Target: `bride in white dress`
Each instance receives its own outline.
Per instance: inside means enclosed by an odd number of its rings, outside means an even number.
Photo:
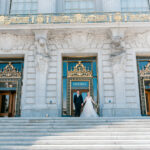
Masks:
[[[95,117],[93,118],[98,118],[98,115],[94,109],[93,104],[97,104],[95,102],[90,95],[90,91],[89,93],[88,91],[87,96],[84,101],[85,105],[84,105],[82,113],[81,113],[80,117],[85,118],[86,118],[93,117],[91,118]]]

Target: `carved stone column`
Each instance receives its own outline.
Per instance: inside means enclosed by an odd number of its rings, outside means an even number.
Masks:
[[[50,58],[48,51],[47,42],[47,35],[48,31],[43,31],[43,30],[41,31],[37,30],[39,31],[34,31],[35,35],[35,48],[36,46],[35,52],[35,56],[36,72],[36,103],[38,106],[43,105],[45,104],[46,100],[46,91],[47,83],[48,67],[48,62]]]

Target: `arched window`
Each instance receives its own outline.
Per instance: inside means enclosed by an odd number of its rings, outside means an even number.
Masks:
[[[93,12],[95,11],[96,3],[95,5],[95,0],[64,0],[64,9],[66,13],[84,13]]]
[[[124,12],[140,12],[149,11],[149,0],[121,0],[121,11]]]

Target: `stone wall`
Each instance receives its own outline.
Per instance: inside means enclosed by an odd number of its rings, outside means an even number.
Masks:
[[[24,70],[21,105],[22,116],[29,117],[43,117],[48,115],[51,116],[61,116],[62,102],[62,56],[97,56],[98,61],[98,80],[100,108],[100,116],[140,116],[140,104],[137,72],[136,59],[136,55],[145,55],[150,54],[149,48],[150,48],[149,42],[150,36],[149,32],[136,33],[138,32],[131,33],[129,29],[127,30],[117,28],[116,30],[110,29],[99,30],[95,29],[81,30],[70,29],[52,30],[35,30],[27,32],[28,34],[24,35],[16,32],[12,33],[7,32],[3,33],[0,33],[0,57],[9,57],[20,56],[24,57]],[[38,60],[40,65],[47,65],[47,69],[42,68],[38,68]],[[39,82],[44,89],[39,90]],[[45,84],[40,83],[41,80]],[[45,92],[45,95],[42,93]]]

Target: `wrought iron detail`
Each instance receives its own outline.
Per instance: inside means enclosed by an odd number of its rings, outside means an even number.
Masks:
[[[77,65],[72,69],[74,70],[68,71],[68,77],[92,77],[92,70],[91,72],[88,68],[87,70],[86,68],[81,62],[80,60]]]
[[[3,71],[1,69],[0,72],[0,78],[8,78],[6,79],[11,78],[17,78],[17,79],[21,78],[21,72],[20,72],[17,70],[16,69],[11,63],[10,61],[9,64],[5,67]]]

